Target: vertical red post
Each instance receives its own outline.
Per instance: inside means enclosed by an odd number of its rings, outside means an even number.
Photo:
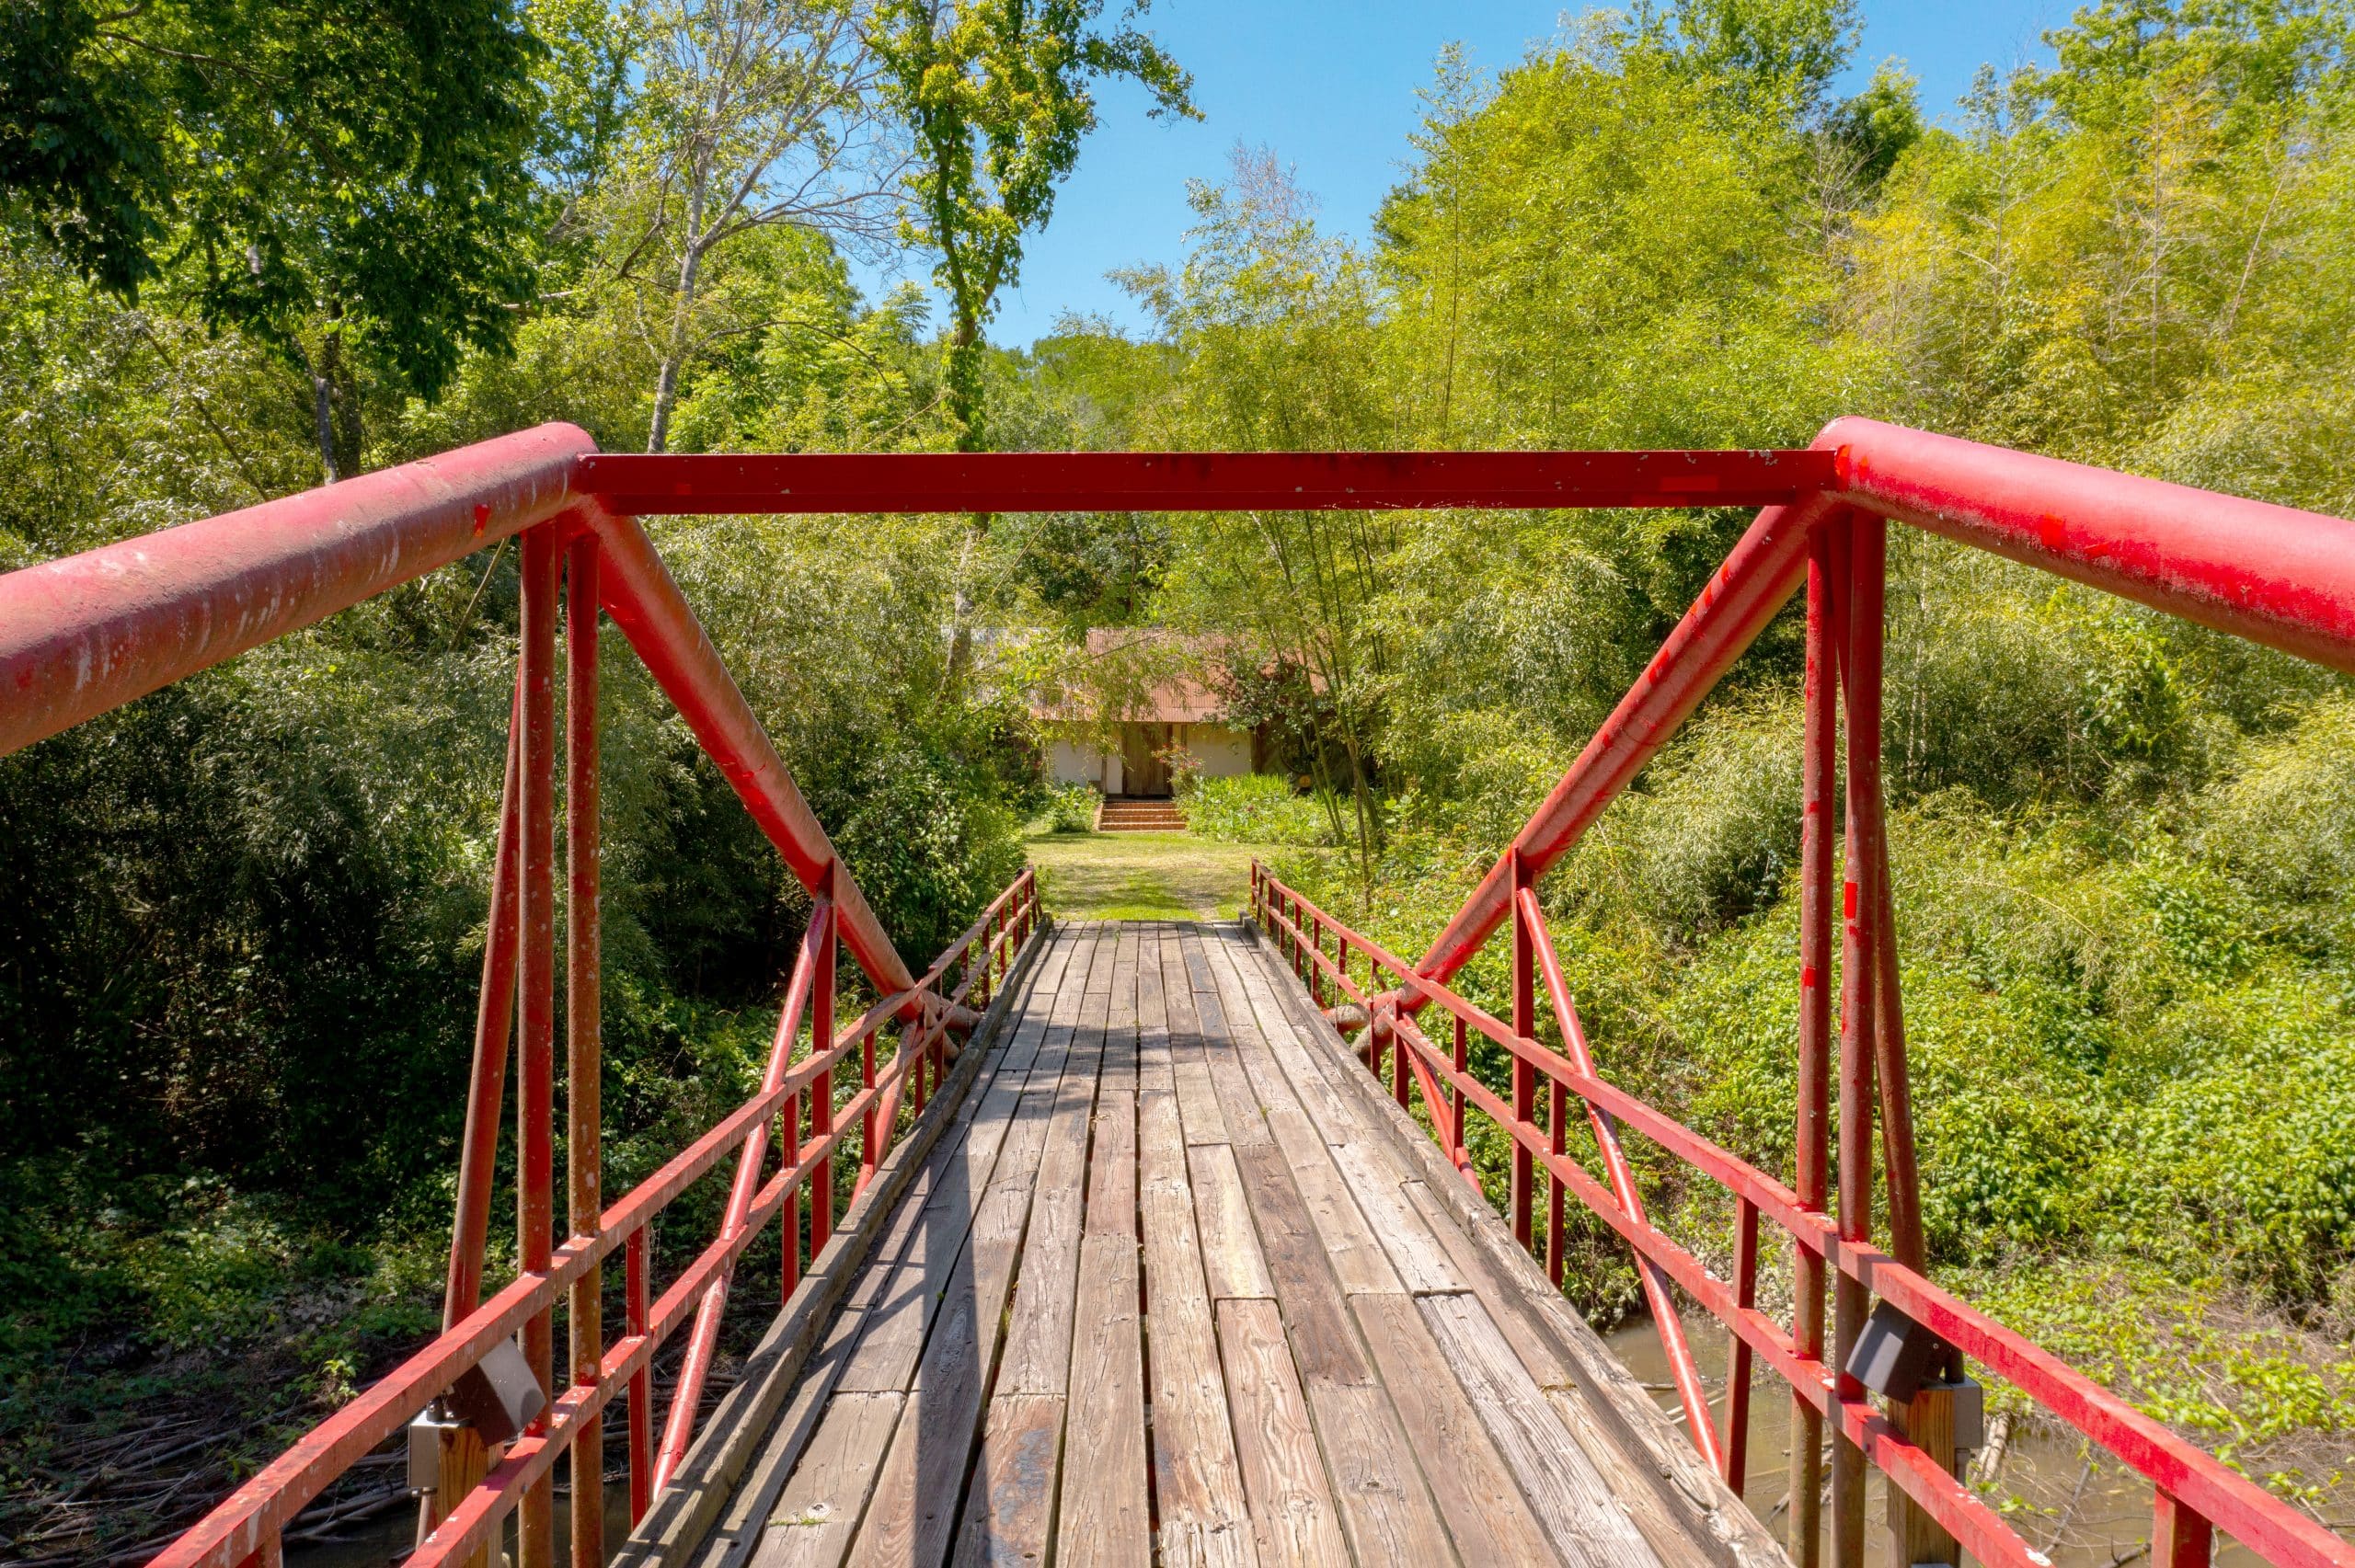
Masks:
[[[643,1364],[629,1379],[628,1429],[630,1511],[633,1527],[642,1520],[650,1504],[653,1463],[650,1368]],[[626,1333],[633,1338],[643,1338],[649,1329],[649,1231],[643,1225],[628,1234],[626,1242]]]
[[[1832,539],[1835,573],[1846,585],[1843,601],[1834,612],[1843,644],[1841,670],[1848,746],[1845,784],[1846,830],[1844,849],[1842,983],[1838,1105],[1837,1223],[1843,1239],[1868,1242],[1872,1233],[1874,1012],[1878,963],[1873,898],[1875,859],[1863,840],[1878,818],[1877,768],[1881,738],[1878,671],[1880,637],[1878,556],[1865,570],[1857,520],[1850,520]],[[1867,1475],[1863,1451],[1835,1428],[1832,1483],[1832,1560],[1843,1568],[1862,1562]],[[1843,1398],[1863,1398],[1863,1387],[1844,1370],[1870,1306],[1864,1284],[1842,1271],[1834,1276],[1833,1348],[1837,1389]]]
[[[854,1191],[862,1193],[877,1171],[879,1162],[879,1115],[876,1097],[871,1094],[876,1083],[877,1028],[869,1027],[860,1039],[860,1080],[863,1093],[867,1095],[861,1121],[861,1148],[859,1167]],[[815,1220],[816,1180],[813,1176],[811,1257],[814,1262],[818,1249],[822,1243]],[[813,1084],[810,1114],[813,1139],[819,1134],[819,1114],[820,1086]],[[827,1124],[831,1127],[831,1076],[821,1093],[828,1104]],[[825,1166],[830,1173],[835,1163],[830,1154]]]
[[[1517,1053],[1512,1063],[1512,1106],[1516,1124],[1511,1172],[1511,1212],[1514,1235],[1524,1249],[1532,1247],[1534,1157],[1522,1139],[1534,1128],[1534,1069]],[[1526,861],[1517,847],[1511,853],[1511,877],[1514,895],[1512,964],[1512,1024],[1514,1035],[1523,1039],[1534,1039],[1535,969],[1533,937],[1519,911],[1519,891],[1533,885]]]
[[[1314,1005],[1321,1008],[1326,1005],[1324,977],[1318,965],[1312,960],[1308,966],[1305,980]],[[1314,952],[1321,957],[1324,933],[1321,916],[1311,914],[1309,918],[1310,944]],[[1341,944],[1344,956],[1343,963],[1346,964],[1346,944]]]
[[[811,1018],[813,1050],[829,1049],[833,1042],[838,959],[838,921],[832,918],[841,865],[836,862],[829,864],[822,880],[824,906],[830,913],[816,952]],[[809,1247],[813,1265],[833,1231],[835,1153],[830,1150],[812,1173]],[[827,1140],[833,1135],[833,1073],[831,1068],[818,1074],[809,1087],[811,1139]],[[871,1105],[863,1121],[862,1186],[877,1158],[876,1116]],[[873,1043],[870,1032],[864,1049],[865,1083],[873,1083]]]
[[[1738,1331],[1731,1335],[1729,1356],[1727,1435],[1724,1447],[1727,1484],[1738,1496],[1745,1488],[1752,1358],[1752,1348]],[[1738,1202],[1735,1268],[1736,1307],[1746,1310],[1755,1307],[1760,1212],[1746,1196]]]
[[[1808,574],[1800,867],[1800,932],[1795,1193],[1802,1206],[1821,1214],[1828,1207],[1832,1006],[1830,998],[1835,835],[1830,814],[1839,782],[1837,719],[1838,658],[1833,601],[1840,588],[1832,569],[1831,528],[1829,522],[1813,532]],[[1796,1390],[1792,1394],[1787,1550],[1798,1568],[1819,1568],[1821,1553],[1822,1417]],[[1820,1360],[1824,1353],[1825,1279],[1823,1260],[1795,1242],[1793,1340],[1799,1356]]]
[[[519,667],[511,708],[483,964],[451,1246],[447,1265],[442,1329],[452,1329],[479,1304],[516,992],[517,913],[520,877],[519,779],[523,736],[522,672]],[[440,1485],[420,1492],[420,1529],[428,1534],[442,1521],[442,1500],[472,1489],[483,1474],[485,1451],[469,1432],[448,1430],[440,1443]]]
[[[798,1185],[787,1188],[781,1208],[781,1304],[790,1299],[799,1282],[801,1256],[800,1193]],[[787,1097],[780,1113],[778,1137],[782,1169],[790,1170],[800,1159],[800,1095]],[[823,1036],[813,1031],[813,1048],[822,1048]]]
[[[452,1244],[448,1262],[442,1329],[448,1331],[478,1305],[516,990],[516,906],[518,898],[519,776],[523,714],[520,679],[513,700],[494,863]]]
[[[1566,1185],[1561,1180],[1549,1173],[1547,1183],[1547,1264],[1549,1277],[1557,1288],[1563,1284],[1566,1271]],[[1559,1158],[1567,1154],[1567,1095],[1562,1084],[1549,1080],[1545,1088],[1548,1116],[1549,1150]]]
[[[1910,1071],[1903,1021],[1886,828],[1876,835],[1876,876],[1878,970],[1876,995],[1876,1082],[1878,1092],[1892,1253],[1905,1265],[1918,1272],[1926,1271],[1926,1247],[1921,1215],[1918,1162],[1910,1104]]]
[[[1855,514],[1851,522],[1851,608],[1846,618],[1849,652],[1844,663],[1850,718],[1849,772],[1854,860],[1863,867],[1858,885],[1873,968],[1865,979],[1870,987],[1874,1080],[1881,1120],[1891,1253],[1907,1266],[1920,1271],[1925,1264],[1894,935],[1879,731],[1882,706],[1887,523],[1878,516]]]
[[[2151,1553],[2152,1568],[2209,1568],[2212,1556],[2213,1532],[2211,1522],[2163,1490],[2156,1493]]]
[[[1410,1107],[1411,1081],[1408,1048],[1397,1032],[1396,1003],[1384,1002],[1376,1005],[1374,1014],[1382,1020],[1386,1047],[1391,1054],[1394,1098],[1403,1110]],[[1369,960],[1368,992],[1371,997],[1381,981],[1381,973]],[[1430,1106],[1435,1121],[1439,1107]]]
[[[522,832],[518,1011],[521,1024],[518,1116],[518,1230],[520,1268],[526,1273],[546,1272],[552,1252],[555,991],[553,864],[554,859],[555,693],[559,557],[554,525],[543,524],[523,533],[522,542],[521,666],[525,716],[523,754],[520,776]],[[553,1568],[553,1483],[546,1473],[525,1492],[519,1511],[520,1568]],[[523,1342],[527,1362],[553,1403],[553,1310],[544,1309],[525,1322]],[[528,1430],[545,1430],[546,1409]]]
[[[1463,1084],[1468,1074],[1468,1042],[1467,1026],[1461,1015],[1453,1016],[1453,1063],[1456,1076],[1452,1088],[1452,1109],[1450,1127],[1450,1146],[1453,1162],[1460,1170],[1468,1170],[1470,1165],[1465,1139],[1466,1128],[1466,1101]]]
[[[599,725],[599,548],[595,536],[584,533],[569,545],[566,561],[567,909],[566,1018],[567,1036],[568,1229],[573,1237],[593,1236],[598,1231],[602,1204],[601,1126],[601,879]],[[596,1413],[581,1422],[571,1447],[570,1554],[575,1568],[602,1568],[603,1562],[603,1420]],[[603,1374],[602,1266],[592,1266],[569,1292],[569,1341],[571,1382],[594,1385]]]

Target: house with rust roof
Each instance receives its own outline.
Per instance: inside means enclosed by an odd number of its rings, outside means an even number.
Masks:
[[[1172,796],[1180,754],[1204,777],[1232,776],[1259,771],[1266,762],[1264,737],[1224,721],[1221,700],[1208,681],[1223,648],[1211,641],[1153,629],[1097,627],[1087,635],[1085,658],[1056,688],[1033,694],[1033,712],[1047,735],[1049,772],[1055,784],[1088,784],[1110,797],[1165,799]]]

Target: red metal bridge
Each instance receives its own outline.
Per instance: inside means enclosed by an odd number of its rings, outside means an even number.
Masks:
[[[521,539],[521,647],[442,1334],[257,1474],[155,1560],[175,1568],[277,1564],[286,1526],[347,1468],[423,1417],[437,1480],[414,1564],[555,1561],[557,1473],[626,1422],[631,1534],[609,1543],[594,1483],[570,1489],[572,1562],[1757,1562],[1785,1551],[1745,1508],[1752,1386],[1762,1363],[1790,1402],[1787,1552],[1800,1563],[1866,1562],[1867,1472],[1884,1476],[1896,1562],[2045,1562],[1954,1470],[1971,1372],[1999,1378],[2151,1486],[2150,1560],[2167,1568],[2209,1562],[2222,1538],[2269,1562],[2355,1564],[2355,1547],[1925,1277],[1880,774],[1884,563],[1889,522],[1923,528],[2339,670],[2355,670],[2355,523],[1849,418],[1798,452],[606,456],[572,427],[548,427],[0,577],[0,754],[17,749],[512,536]],[[635,519],[649,513],[1755,507],[1762,509],[1655,659],[1426,955],[1395,956],[1256,868],[1242,924],[1056,927],[1027,872],[920,974],[883,931]],[[1534,889],[1801,588],[1808,615],[1795,1169],[1788,1182],[1748,1165],[1609,1082],[1610,1042],[1588,1040]],[[626,637],[814,903],[759,1092],[618,1198],[600,1183],[597,645],[607,618]],[[1631,1246],[1683,1408],[1664,1417],[1555,1289],[1570,1202],[1595,1213]],[[1643,1138],[1726,1189],[1739,1218],[1729,1278],[1651,1224],[1621,1144]],[[782,1230],[785,1305],[727,1399],[695,1429],[738,1260],[770,1223]],[[667,1205],[723,1165],[731,1183],[718,1235],[673,1278],[651,1278],[649,1231]],[[510,1283],[484,1296],[492,1173],[512,1101],[521,1248]],[[1512,948],[1513,1015],[1491,1016],[1449,985],[1500,931]],[[1466,1144],[1476,1115],[1511,1139],[1508,1212],[1482,1204]],[[1789,1257],[1796,1299],[1786,1322],[1757,1304],[1762,1245]],[[1688,1337],[1707,1319],[1729,1344],[1722,1421]],[[877,1000],[847,1022],[836,1015],[839,948]],[[1475,1035],[1510,1055],[1511,1085],[1491,1088],[1468,1065]],[[685,1336],[677,1385],[659,1410],[649,1374],[658,1349]],[[561,1059],[568,1156],[561,1226],[553,1154]],[[623,1321],[604,1321],[603,1273],[619,1255]]]

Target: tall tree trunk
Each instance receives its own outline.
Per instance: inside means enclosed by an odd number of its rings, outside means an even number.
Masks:
[[[321,463],[324,483],[332,484],[340,478],[337,464],[332,420],[331,382],[320,364],[314,363],[310,371],[313,386],[313,418],[315,441]],[[327,349],[323,343],[320,360],[324,361]]]
[[[947,392],[949,409],[959,424],[956,448],[962,452],[986,451],[986,439],[980,326],[978,320],[960,307],[946,369]]]
[[[708,171],[698,169],[690,200],[685,232],[688,240],[681,261],[671,326],[660,369],[647,448],[650,454],[666,451],[670,422],[677,397],[679,381],[692,338],[694,311],[706,241],[703,229]]]
[[[669,336],[659,373],[647,447],[649,453],[661,453],[666,450],[670,423],[677,398],[679,382],[692,333],[692,315],[701,253],[692,250],[683,266]]]

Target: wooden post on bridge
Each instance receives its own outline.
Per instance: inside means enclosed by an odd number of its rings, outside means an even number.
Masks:
[[[1887,1413],[1898,1431],[1922,1448],[1949,1474],[1957,1471],[1956,1424],[1958,1385],[1950,1380],[1924,1384],[1908,1402],[1890,1401]],[[1900,1564],[1960,1564],[1961,1555],[1956,1539],[1892,1482],[1888,1486],[1889,1521]]]

